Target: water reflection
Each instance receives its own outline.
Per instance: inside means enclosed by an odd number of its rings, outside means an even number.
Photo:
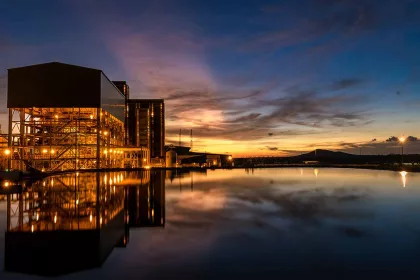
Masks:
[[[370,170],[320,168],[321,176],[316,177],[314,168],[280,168],[276,169],[186,171],[158,173],[160,171],[109,173],[99,174],[98,180],[91,174],[79,173],[78,180],[99,182],[99,200],[93,192],[91,200],[81,191],[87,183],[68,182],[66,189],[62,184],[64,176],[22,186],[22,191],[9,196],[14,205],[13,211],[19,210],[19,195],[22,195],[23,227],[27,231],[19,231],[19,218],[11,219],[11,230],[6,233],[19,236],[19,265],[30,266],[28,251],[35,252],[30,256],[44,269],[54,270],[59,260],[68,264],[67,272],[101,265],[113,247],[128,247],[114,252],[100,270],[91,270],[67,276],[66,279],[128,279],[132,278],[163,279],[176,277],[205,279],[265,277],[267,271],[273,272],[275,280],[280,275],[289,280],[288,273],[306,273],[304,279],[333,271],[341,276],[356,272],[360,275],[385,269],[405,275],[407,271],[418,271],[418,238],[420,218],[418,205],[420,174]],[[59,192],[71,202],[60,207],[70,210],[71,216],[53,208],[51,214],[42,207],[31,215],[32,224],[26,214],[31,197],[42,196],[41,204],[49,206],[60,200]],[[111,207],[106,205],[117,200],[115,209],[124,209],[113,218],[108,217]],[[48,230],[38,230],[36,221],[48,224]],[[402,189],[401,184],[409,176],[409,188]],[[57,248],[50,249],[43,239],[47,240]],[[93,229],[82,227],[91,223],[95,225]],[[339,276],[324,279],[347,279]],[[98,223],[98,214],[104,221]],[[85,205],[90,201],[95,204],[89,206]]]
[[[401,171],[400,173],[404,189],[406,186],[406,175],[409,174],[405,171]]]
[[[114,247],[125,247],[129,239],[129,227],[156,226],[164,226],[165,220],[165,179],[163,171],[143,171],[141,172],[75,173],[51,177],[37,182],[21,182],[17,187],[6,185],[7,191],[2,190],[7,202],[7,223],[5,239],[5,270],[10,271],[44,275],[56,275],[99,266],[103,263]]]

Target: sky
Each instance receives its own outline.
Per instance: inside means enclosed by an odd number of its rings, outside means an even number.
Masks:
[[[232,154],[236,156],[276,156],[293,155],[316,149],[340,150],[353,153],[373,154],[400,153],[400,147],[393,137],[412,136],[403,149],[407,153],[420,153],[420,128],[418,124],[420,113],[420,0],[304,0],[262,1],[240,0],[218,1],[169,0],[139,1],[52,0],[30,1],[0,1],[0,106],[0,122],[4,132],[6,125],[6,107],[7,69],[27,65],[55,61],[100,69],[112,80],[127,80],[133,98],[164,98],[166,109],[166,144],[178,144],[178,135],[181,128],[183,145],[190,145],[190,130],[193,129],[193,150]]]

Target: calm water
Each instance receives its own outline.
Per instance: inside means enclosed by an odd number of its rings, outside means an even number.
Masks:
[[[404,176],[397,172],[348,169],[298,169],[220,170],[179,174],[166,172],[159,174],[122,173],[108,185],[100,196],[103,201],[109,192],[108,203],[96,212],[90,212],[89,188],[80,190],[85,196],[75,197],[78,216],[59,216],[55,222],[52,213],[50,222],[36,223],[35,231],[56,230],[84,230],[93,227],[90,215],[103,227],[112,220],[111,212],[125,209],[130,225],[128,243],[125,248],[115,248],[100,268],[91,269],[60,276],[59,279],[223,279],[236,277],[251,279],[262,277],[273,279],[299,279],[323,277],[330,279],[368,279],[381,275],[383,280],[403,276],[407,279],[420,279],[420,174],[409,173]],[[7,223],[7,201],[1,200],[0,205],[0,267],[4,262],[4,235]],[[1,269],[0,279],[44,279],[43,277],[5,272]],[[11,219],[10,229],[31,232],[31,226],[25,225],[29,218],[25,217],[20,227],[15,227],[17,219]],[[79,175],[87,180],[97,175]],[[43,194],[46,201],[47,193],[43,188]],[[52,188],[58,188],[56,179]],[[105,174],[99,174],[100,182]],[[107,180],[116,174],[108,174]],[[125,196],[127,205],[122,205]]]

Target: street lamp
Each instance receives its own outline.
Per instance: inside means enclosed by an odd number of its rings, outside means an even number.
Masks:
[[[401,144],[401,165],[403,165],[403,158],[404,152],[403,148],[404,146],[404,142],[407,140],[403,137],[400,137],[399,140]]]

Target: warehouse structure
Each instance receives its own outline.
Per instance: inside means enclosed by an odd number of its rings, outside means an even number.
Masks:
[[[30,168],[47,171],[89,169],[98,168],[120,168],[124,167],[125,128],[124,130],[126,96],[113,84],[101,70],[82,67],[55,62],[16,68],[8,70],[8,97],[7,104],[9,112],[8,150],[3,151],[8,157],[8,169],[15,169],[22,170]]]

